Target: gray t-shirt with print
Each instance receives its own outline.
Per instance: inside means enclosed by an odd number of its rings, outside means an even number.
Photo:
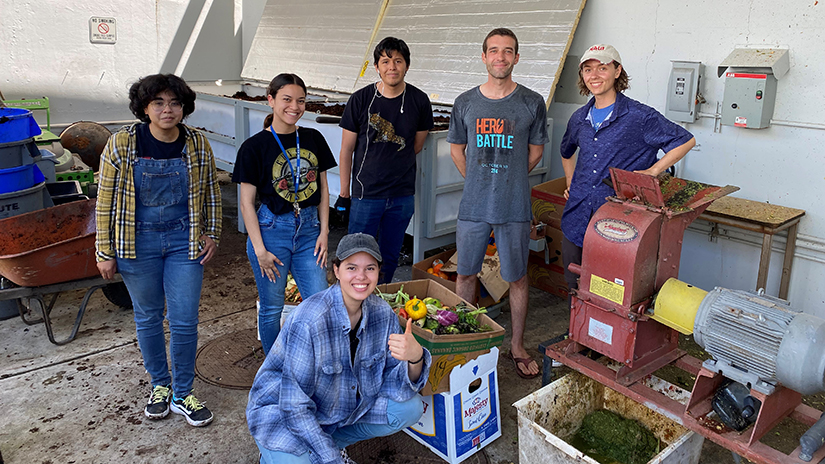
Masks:
[[[466,173],[463,194],[459,209],[458,218],[462,220],[500,224],[511,222],[524,222],[532,219],[528,174],[529,162],[528,145],[545,145],[549,140],[546,125],[546,110],[544,100],[539,94],[519,84],[512,93],[501,99],[486,98],[477,87],[463,93],[456,98],[451,116],[447,142],[454,144],[466,144]]]

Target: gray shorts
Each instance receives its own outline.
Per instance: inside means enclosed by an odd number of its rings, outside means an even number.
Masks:
[[[501,265],[501,273],[502,279],[508,282],[514,282],[526,275],[529,249],[530,222],[515,222],[500,224],[491,224],[480,222],[457,220],[456,241],[458,257],[457,266],[457,273],[463,275],[474,275],[481,271],[482,265],[491,231],[493,231]]]

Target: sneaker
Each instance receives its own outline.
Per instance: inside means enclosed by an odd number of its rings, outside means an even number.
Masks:
[[[171,392],[170,386],[162,386],[158,385],[153,388],[149,399],[144,409],[144,413],[147,418],[156,420],[164,418],[169,414],[170,408],[169,404]]]
[[[556,368],[563,367],[564,365],[562,362],[554,359],[552,359],[551,367]]]
[[[346,449],[341,449],[340,454],[344,464],[358,464],[348,456]]]
[[[208,425],[213,419],[213,415],[210,410],[203,405],[192,393],[182,399],[178,398],[173,395],[170,407],[172,412],[183,415],[188,423],[193,426],[199,427]]]

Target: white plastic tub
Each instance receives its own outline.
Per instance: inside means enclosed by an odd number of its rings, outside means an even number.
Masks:
[[[513,405],[518,409],[519,445],[519,464],[559,464],[576,463],[597,464],[599,463],[567,443],[578,430],[584,417],[596,409],[607,409],[627,418],[638,420],[668,446],[652,459],[648,464],[696,464],[699,460],[704,438],[662,415],[618,393],[579,373],[571,373],[520,400]]]

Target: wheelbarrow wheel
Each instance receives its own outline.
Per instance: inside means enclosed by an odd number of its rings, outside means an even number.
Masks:
[[[133,309],[133,305],[126,286],[123,282],[117,282],[102,287],[102,291],[105,297],[112,303],[119,307],[126,309]]]

